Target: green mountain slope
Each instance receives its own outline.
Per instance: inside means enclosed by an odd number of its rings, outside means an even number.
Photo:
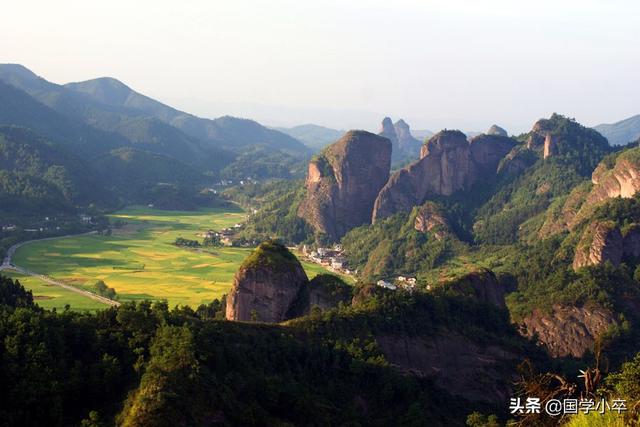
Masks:
[[[4,174],[5,183],[4,194],[14,194],[14,202],[20,193],[31,199],[43,199],[39,207],[46,211],[51,211],[48,204],[54,209],[65,204],[69,206],[95,204],[103,206],[113,204],[114,200],[111,194],[107,192],[96,174],[80,159],[59,149],[53,144],[27,129],[13,126],[0,126],[0,169]],[[29,186],[34,192],[27,191]],[[2,207],[11,207],[8,203]],[[13,186],[13,190],[8,189]]]
[[[118,147],[130,144],[126,139],[116,134],[99,130],[58,112],[36,100],[23,91],[0,80],[0,124],[24,126],[32,129],[41,135],[55,142],[67,150],[85,158],[90,158]]]
[[[170,125],[139,110],[107,104],[84,93],[72,90],[66,87],[49,82],[39,77],[29,70],[19,65],[0,65],[0,79],[26,92],[37,100],[71,119],[100,130],[111,133],[112,143],[108,150],[123,146],[134,146],[139,149],[171,156],[185,163],[210,170],[218,170],[223,165],[232,161],[234,156],[213,144],[206,144]]]
[[[338,140],[344,135],[345,131],[333,129],[313,124],[305,124],[289,128],[281,127],[276,128],[276,129],[293,137],[301,141],[306,145],[314,150],[320,150],[326,146]]]
[[[82,94],[113,108],[133,111],[156,118],[179,129],[189,135],[210,144],[235,151],[239,151],[248,145],[263,144],[291,155],[303,156],[308,154],[309,150],[299,141],[278,131],[266,128],[254,121],[227,116],[212,120],[200,118],[190,114],[183,112],[136,92],[118,80],[111,78],[100,78],[92,80],[64,85],[71,91]]]

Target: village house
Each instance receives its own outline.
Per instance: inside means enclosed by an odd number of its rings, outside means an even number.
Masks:
[[[397,289],[396,285],[384,280],[378,280],[376,284],[381,287],[392,290],[396,290]]]

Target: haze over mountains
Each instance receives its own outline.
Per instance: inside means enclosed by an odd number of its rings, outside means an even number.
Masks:
[[[248,176],[259,178],[289,178],[295,173],[298,163],[308,158],[313,151],[293,137],[261,125],[253,121],[226,116],[214,120],[204,119],[179,111],[136,92],[124,84],[112,78],[100,78],[84,82],[60,85],[49,82],[22,66],[15,64],[0,65],[0,124],[30,128],[35,134],[25,134],[25,141],[35,141],[43,137],[51,148],[39,158],[55,157],[49,151],[60,151],[59,157],[69,155],[78,157],[74,162],[83,166],[89,175],[98,176],[115,195],[140,201],[157,183],[167,183],[180,186],[202,185],[218,178],[238,179]]]
[[[637,140],[640,136],[640,114],[639,114],[611,124],[601,124],[593,127],[599,132],[608,139],[611,145],[623,145]]]

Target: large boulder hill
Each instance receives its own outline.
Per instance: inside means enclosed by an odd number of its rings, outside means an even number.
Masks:
[[[265,241],[243,262],[234,278],[233,287],[227,298],[226,315],[227,320],[246,321],[258,321],[268,323],[276,323],[309,314],[314,307],[324,310],[336,307],[340,302],[347,303],[352,299],[351,288],[338,277],[328,274],[319,275],[309,281],[303,268],[297,258],[283,245],[276,241]]]
[[[262,243],[241,265],[234,278],[233,287],[227,298],[226,311],[227,320],[245,321],[280,322],[286,319],[290,307],[297,297],[301,289],[309,281],[302,266],[295,256],[285,246],[273,241],[268,241]]]
[[[373,216],[373,221],[390,216],[399,211],[408,211],[414,206],[421,205],[429,195],[450,195],[461,190],[467,190],[488,174],[495,174],[500,160],[513,149],[516,142],[510,138],[496,135],[479,135],[468,142],[464,133],[456,130],[444,130],[435,135],[422,146],[420,159],[395,173],[380,192],[375,202]]]
[[[339,140],[325,149],[321,154],[313,158],[309,164],[306,182],[307,195],[298,208],[298,215],[311,225],[316,233],[325,235],[331,240],[337,240],[353,228],[370,222],[374,202],[378,193],[389,177],[392,146],[389,139],[364,131],[350,131]]]

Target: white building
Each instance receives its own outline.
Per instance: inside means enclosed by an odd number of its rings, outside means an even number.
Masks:
[[[377,283],[378,286],[388,289],[395,290],[397,289],[396,285],[384,280],[379,280]]]

